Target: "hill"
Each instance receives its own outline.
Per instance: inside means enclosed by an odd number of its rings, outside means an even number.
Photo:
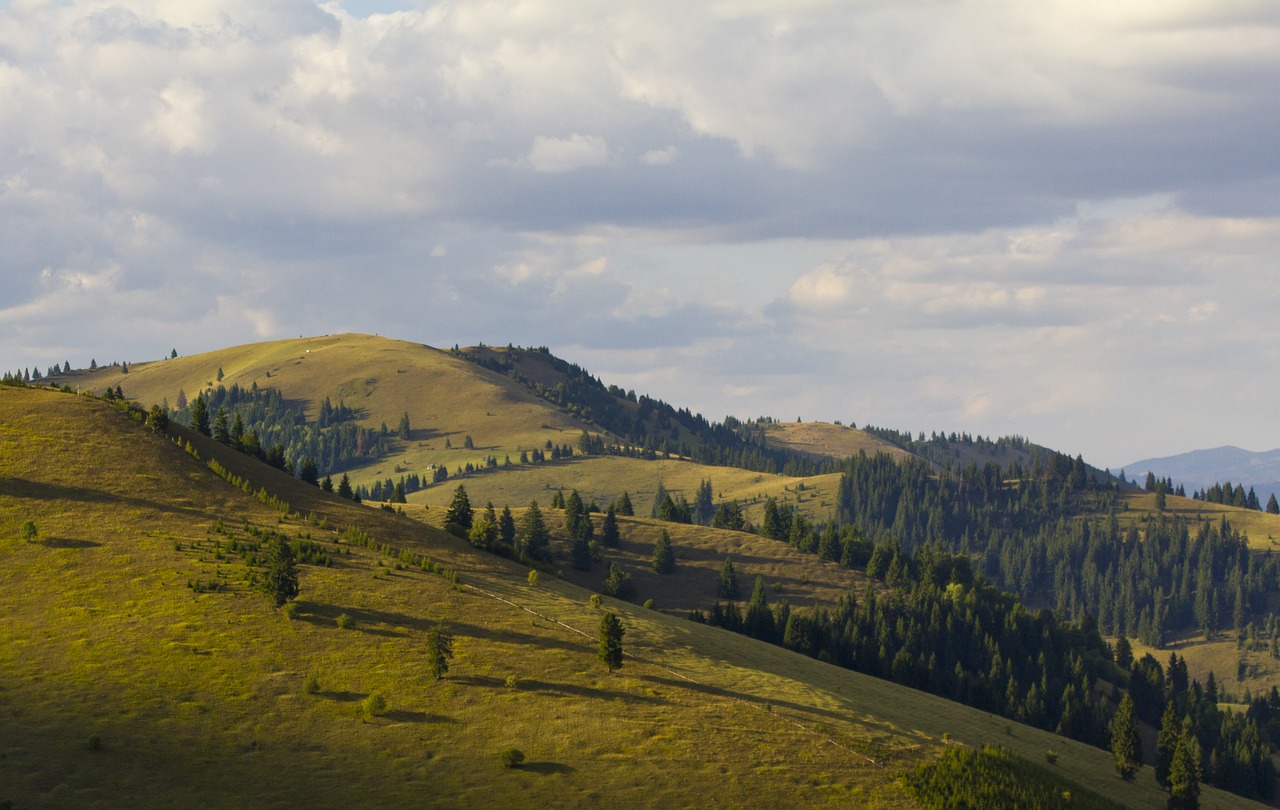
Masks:
[[[602,803],[630,804],[912,806],[898,778],[948,745],[1001,742],[1027,758],[1057,751],[1056,772],[1076,781],[1098,783],[1129,807],[1164,805],[1146,769],[1133,784],[1112,777],[1106,752],[732,634],[606,599],[623,617],[628,655],[622,670],[611,676],[594,659],[594,629],[600,614],[577,586],[548,577],[531,587],[521,566],[480,552],[416,521],[337,499],[179,427],[169,430],[200,459],[98,400],[19,388],[0,388],[0,630],[3,799],[21,806],[115,806],[123,794],[139,806],[299,805],[596,806]],[[278,612],[249,584],[248,547],[269,532],[280,532],[327,555],[329,565],[304,565],[296,607]],[[434,683],[425,669],[424,634],[441,622],[455,635],[455,655],[446,679]],[[497,752],[513,745],[529,755],[523,768],[502,769]],[[1205,806],[1248,806],[1244,801],[1206,788]],[[217,475],[206,463],[214,458],[243,488]],[[28,520],[39,530],[28,539],[18,529]]]

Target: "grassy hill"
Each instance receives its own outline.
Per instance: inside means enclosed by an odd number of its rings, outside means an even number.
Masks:
[[[1176,496],[1167,495],[1165,513],[1193,520],[1205,520],[1216,521],[1224,519],[1248,536],[1250,548],[1264,551],[1274,551],[1280,549],[1280,515],[1274,515],[1259,511]],[[1143,520],[1155,512],[1155,494],[1143,492],[1126,493],[1123,499],[1123,510],[1117,515],[1124,524]]]
[[[770,446],[787,449],[815,458],[830,457],[840,459],[864,453],[871,455],[882,452],[897,457],[909,457],[910,453],[878,436],[855,428],[823,422],[775,422],[766,426],[766,437]]]
[[[1113,777],[1106,752],[718,630],[609,600],[627,628],[625,666],[609,675],[594,658],[596,611],[580,587],[548,577],[531,587],[522,567],[479,552],[417,521],[333,498],[203,438],[172,429],[199,459],[97,400],[19,388],[0,388],[0,716],[0,799],[20,807],[137,805],[366,806],[832,805],[913,806],[898,778],[948,745],[998,742],[1035,761],[1056,750],[1058,774],[1100,788],[1129,807],[1164,806],[1147,768],[1133,784]],[[318,544],[333,559],[330,567],[303,565],[300,596],[291,612],[277,611],[250,584],[236,544],[271,530]],[[426,672],[424,634],[438,622],[455,633],[455,655],[447,679],[435,683]],[[524,768],[503,769],[497,752],[513,745],[528,754]],[[205,462],[215,457],[261,499],[214,475]],[[1250,806],[1246,802],[1206,788],[1205,807]],[[686,559],[699,542],[729,541],[680,535]],[[370,715],[365,701],[378,693],[386,709]],[[219,590],[201,593],[190,584],[215,582]],[[39,530],[25,539],[20,527],[30,520]]]

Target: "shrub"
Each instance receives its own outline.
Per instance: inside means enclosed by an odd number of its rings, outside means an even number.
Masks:
[[[589,601],[592,608],[599,609],[602,604],[602,597],[598,594],[592,594]]]
[[[102,743],[99,735],[94,734],[89,737],[86,744],[87,749],[91,751],[98,751],[102,749]]]
[[[1048,764],[1053,765],[1057,762],[1059,755],[1057,752],[1052,749],[1047,749],[1045,755],[1045,759]]]
[[[536,586],[538,582],[539,575],[537,569],[533,569],[529,571],[528,578],[528,582],[530,586]]]
[[[655,602],[653,598],[648,598],[643,604],[643,608],[651,610],[655,608]]]
[[[320,686],[318,677],[315,673],[311,673],[305,679],[303,688],[305,693],[313,695],[320,693]]]
[[[353,629],[355,626],[355,621],[352,617],[345,613],[338,615],[336,620],[337,626],[341,629]]]
[[[373,692],[366,697],[362,703],[362,708],[366,716],[371,718],[379,716],[386,712],[388,705],[384,696],[378,692]]]
[[[514,690],[519,688],[519,680],[517,676],[513,675],[509,675],[505,680],[505,684],[507,688]]]
[[[21,531],[21,538],[26,541],[34,541],[38,535],[38,529],[34,521],[28,520],[22,524]]]
[[[525,754],[517,748],[506,748],[500,752],[500,758],[502,763],[505,768],[515,768],[520,766],[525,760]]]

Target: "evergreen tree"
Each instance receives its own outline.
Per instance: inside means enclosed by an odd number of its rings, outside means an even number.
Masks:
[[[766,587],[762,576],[757,576],[751,598],[749,602],[744,620],[744,632],[754,638],[770,642],[774,641],[775,631],[773,616],[767,605]]]
[[[1271,514],[1280,514],[1280,502],[1278,502],[1274,493],[1269,496],[1265,509],[1266,513]]]
[[[652,565],[655,572],[659,574],[668,574],[674,572],[677,566],[675,555],[668,532],[663,529],[658,540],[655,544],[652,559]]]
[[[327,493],[332,493],[334,490],[334,485],[331,476],[326,475],[322,480],[320,486],[323,491]]]
[[[1120,635],[1116,642],[1114,650],[1114,659],[1117,666],[1124,670],[1128,670],[1133,662],[1133,654],[1131,645],[1128,639],[1125,635]]]
[[[398,425],[397,433],[402,440],[408,440],[410,436],[410,422],[408,414],[406,410],[403,414]]]
[[[1199,807],[1200,780],[1201,774],[1201,750],[1198,742],[1189,727],[1183,729],[1179,734],[1169,770],[1168,787],[1170,793],[1168,804],[1169,810],[1194,810]]]
[[[634,508],[628,492],[624,491],[617,502],[617,507],[616,511],[620,515],[629,517],[634,516]]]
[[[472,525],[469,530],[468,535],[469,542],[478,548],[487,550],[492,548],[496,542],[498,535],[498,528],[496,522],[490,515],[492,513],[485,511],[474,517]]]
[[[213,424],[212,433],[212,437],[214,440],[224,444],[230,444],[231,440],[228,425],[226,413],[224,409],[219,407]]]
[[[311,456],[306,456],[300,461],[297,477],[305,483],[313,485],[318,485],[318,469],[315,461]]]
[[[281,537],[275,537],[269,543],[267,557],[267,569],[261,580],[261,587],[277,608],[282,606],[288,601],[295,598],[299,592],[298,570],[292,548],[287,540]]]
[[[1138,722],[1133,701],[1129,694],[1125,693],[1121,700],[1120,704],[1112,723],[1111,749],[1116,770],[1121,777],[1127,780],[1132,779],[1142,764],[1142,750],[1138,727]]]
[[[601,530],[601,539],[603,544],[609,548],[617,547],[620,541],[620,533],[615,506],[611,504],[608,509],[603,520]]]
[[[209,417],[206,403],[203,394],[200,394],[191,402],[189,412],[189,427],[201,434],[206,436],[210,436],[210,428]]]
[[[630,575],[615,563],[611,562],[604,583],[605,593],[620,599],[626,599],[633,593],[633,586]]]
[[[549,544],[550,536],[546,528],[544,518],[535,499],[525,511],[521,519],[518,537],[521,546],[520,551],[531,558],[538,559],[544,558]]]
[[[622,666],[623,649],[622,642],[625,631],[616,614],[611,611],[606,611],[602,617],[599,628],[597,657],[610,673]]]
[[[730,557],[726,556],[724,563],[718,576],[716,588],[718,596],[725,599],[736,600],[739,594],[739,587],[735,568]]]
[[[465,487],[459,483],[449,506],[446,511],[445,520],[446,525],[453,523],[468,531],[472,528],[473,520],[473,511]]]
[[[1160,728],[1157,736],[1154,768],[1157,782],[1163,787],[1168,787],[1170,770],[1175,749],[1180,735],[1181,727],[1178,717],[1175,701],[1167,701],[1160,722]]]
[[[505,506],[498,518],[498,530],[499,538],[503,546],[507,548],[514,549],[516,534],[516,528],[513,516],[509,508]]]
[[[570,560],[572,567],[579,570],[589,570],[592,562],[592,553],[589,535],[585,533],[579,528],[571,537]]]
[[[693,507],[695,521],[700,524],[705,525],[710,522],[716,510],[713,498],[713,488],[710,480],[706,479],[701,482],[698,488]]]
[[[449,661],[453,655],[453,637],[446,629],[437,624],[428,631],[427,642],[427,651],[428,665],[434,680],[438,681],[442,679],[449,669]]]
[[[337,488],[337,494],[342,497],[348,499],[354,499],[354,492],[351,485],[350,480],[347,474],[343,473]]]

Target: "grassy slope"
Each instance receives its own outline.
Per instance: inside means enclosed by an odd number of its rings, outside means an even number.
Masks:
[[[878,437],[855,428],[821,422],[802,422],[792,423],[782,422],[769,425],[766,430],[766,439],[771,447],[783,448],[814,457],[825,457],[846,458],[864,453],[872,457],[880,451],[899,458],[911,457],[910,453]]]
[[[439,350],[418,344],[369,335],[337,335],[244,345],[198,355],[133,365],[125,375],[116,367],[78,373],[56,380],[93,390],[120,385],[126,396],[148,406],[166,399],[173,405],[180,389],[190,398],[215,383],[218,370],[224,371],[223,385],[272,387],[305,404],[310,419],[325,396],[357,409],[359,421],[374,429],[385,423],[394,430],[404,412],[410,415],[412,438],[395,456],[351,473],[354,483],[369,483],[394,471],[424,471],[433,464],[446,464],[451,470],[468,462],[481,465],[486,454],[518,456],[521,449],[541,447],[547,442],[576,444],[584,425],[527,392],[521,385]],[[475,450],[462,450],[467,435],[473,438]],[[455,449],[445,450],[446,438]]]
[[[493,470],[480,475],[451,480],[411,495],[409,501],[434,506],[448,505],[458,484],[464,485],[473,504],[482,505],[491,501],[499,508],[525,506],[531,499],[546,507],[557,490],[578,490],[586,503],[596,502],[603,510],[625,491],[630,495],[637,515],[650,515],[658,482],[674,497],[682,496],[692,503],[702,480],[711,480],[716,501],[739,500],[749,521],[758,522],[762,517],[765,497],[796,505],[813,520],[828,521],[834,513],[839,474],[798,478],[671,460],[649,461],[619,457],[576,458],[572,460]],[[805,490],[797,490],[802,482]]]
[[[1195,520],[1207,519],[1215,521],[1224,518],[1232,525],[1248,535],[1250,547],[1255,550],[1272,551],[1280,549],[1280,515],[1272,515],[1253,510],[1211,503],[1183,497],[1167,496],[1165,513]],[[1122,522],[1137,521],[1155,511],[1154,493],[1136,492],[1124,495],[1124,509],[1119,516]]]
[[[358,522],[385,541],[425,550],[461,573],[462,590],[436,575],[378,567],[383,556],[357,548],[330,569],[305,568],[297,616],[290,621],[239,582],[239,564],[215,561],[205,541],[215,520],[275,526],[279,515],[211,475],[200,463],[92,400],[0,388],[0,614],[1,791],[22,806],[113,806],[123,794],[140,804],[418,804],[542,806],[600,804],[910,804],[894,782],[899,771],[938,749],[943,731],[966,744],[997,740],[1034,759],[1053,747],[1064,775],[1097,784],[1132,806],[1162,806],[1147,772],[1132,786],[1110,776],[1106,753],[717,630],[620,604],[630,657],[622,672],[608,676],[593,659],[596,618],[580,588],[554,579],[530,588],[519,569],[400,517],[339,502],[200,440],[195,444],[206,458],[213,453],[332,527]],[[433,685],[424,673],[423,632],[443,619],[458,636],[450,678]],[[232,592],[195,595],[185,583],[221,567],[233,582]],[[366,724],[357,717],[358,700],[375,690],[387,695],[392,711]],[[515,772],[500,769],[495,752],[510,744],[527,751],[531,765]],[[24,543],[16,531],[26,518],[40,524],[41,542]],[[284,530],[324,536],[320,527],[290,517]],[[1206,806],[1248,806],[1208,790]],[[300,694],[307,673],[320,677],[320,695]],[[355,630],[339,630],[333,620],[343,611],[358,620]],[[103,751],[84,749],[93,734],[101,736]]]

